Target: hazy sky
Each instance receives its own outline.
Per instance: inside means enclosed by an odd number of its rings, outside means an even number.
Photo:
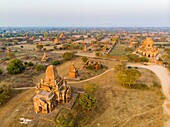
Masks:
[[[170,26],[170,0],[0,0],[0,26]]]

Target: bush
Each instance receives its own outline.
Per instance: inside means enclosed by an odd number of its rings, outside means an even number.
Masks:
[[[149,59],[145,57],[139,57],[139,61],[142,62],[149,62]]]
[[[98,52],[96,52],[95,55],[98,56],[101,54]]]
[[[67,61],[72,59],[74,56],[74,54],[70,52],[65,52],[62,56],[64,59],[65,60]]]
[[[93,109],[95,107],[96,103],[96,98],[93,96],[89,94],[82,94],[79,99],[79,104],[81,105],[82,109],[87,110],[88,110],[88,111]]]
[[[39,64],[37,65],[36,66],[36,71],[41,71],[43,69],[43,65]]]
[[[53,61],[52,65],[59,65],[60,63],[60,61]]]
[[[92,70],[96,69],[95,68],[94,66],[90,65],[87,67],[87,69]]]
[[[57,121],[57,122],[60,126],[61,127],[75,127],[75,121],[73,116],[70,112],[69,114],[66,114],[60,117],[59,118]]]
[[[10,62],[9,66],[7,68],[8,73],[13,74],[18,74],[24,72],[22,71],[26,69],[25,68],[23,64],[21,63],[23,62],[18,59],[12,59]]]
[[[29,61],[28,66],[34,66],[34,63],[30,62]]]
[[[127,55],[129,62],[137,62],[139,57],[138,55],[134,54],[129,54]]]
[[[85,63],[88,59],[87,57],[82,57],[82,61]]]
[[[0,105],[4,104],[7,100],[8,99],[9,99],[12,93],[12,89],[11,89],[10,85],[6,85],[9,84],[5,82],[1,82],[0,87]]]

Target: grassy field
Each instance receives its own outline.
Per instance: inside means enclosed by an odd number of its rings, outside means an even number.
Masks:
[[[128,47],[124,44],[117,44],[113,50],[111,51],[110,55],[117,56],[125,56],[127,53],[128,52],[124,50]]]
[[[156,87],[153,89],[150,88],[141,90],[142,89],[131,89],[124,87],[117,83],[114,77],[115,73],[113,69],[103,75],[92,80],[86,82],[80,83],[75,83],[70,84],[71,86],[83,89],[86,84],[96,84],[98,87],[96,91],[95,95],[97,99],[97,105],[94,110],[91,111],[86,117],[79,121],[79,126],[90,127],[148,127],[159,127],[163,126],[163,122],[164,118],[162,106],[164,99],[160,87]],[[28,90],[19,94],[9,101],[5,106],[0,108],[0,121],[2,126],[21,127],[25,126],[19,123],[19,118],[21,118],[24,112],[28,111],[28,107],[22,105],[32,104],[32,98],[35,94],[34,89]],[[81,69],[83,63],[82,62],[80,57],[78,57],[61,65],[57,66],[58,71],[60,75],[64,77],[68,72],[68,70],[73,62],[77,68]],[[154,84],[160,84],[160,82],[157,78],[153,73],[149,71],[144,69],[139,70],[142,74],[142,75],[138,82],[143,83],[149,83],[148,85],[152,86]],[[55,126],[55,122],[53,121],[40,120],[35,124],[40,127],[51,126],[51,127]],[[111,62],[106,60],[102,60],[103,64],[110,68],[114,67],[118,62]],[[63,111],[58,114],[60,115],[66,113],[68,111]],[[74,106],[72,111],[76,110]],[[27,82],[29,81],[24,81]],[[37,119],[39,118],[34,118]]]

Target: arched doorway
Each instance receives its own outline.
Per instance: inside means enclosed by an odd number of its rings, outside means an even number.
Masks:
[[[40,105],[38,108],[38,112],[41,112],[42,111],[42,107]]]

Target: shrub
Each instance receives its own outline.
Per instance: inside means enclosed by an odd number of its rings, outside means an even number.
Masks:
[[[41,64],[37,64],[36,67],[36,71],[41,71],[43,69],[43,65]]]
[[[149,59],[145,57],[139,57],[139,61],[142,62],[149,62]]]
[[[61,127],[75,127],[75,121],[73,116],[70,112],[69,114],[66,114],[60,117],[59,118],[57,121],[57,122],[60,126]]]
[[[72,59],[74,56],[74,54],[70,52],[65,52],[62,56],[64,59],[65,60],[67,61]]]
[[[125,51],[129,52],[133,52],[133,49],[129,47],[128,47],[124,49],[126,50]]]
[[[59,65],[60,63],[60,61],[53,61],[52,65]]]
[[[83,58],[82,56],[82,61],[85,63],[88,59],[88,58],[84,56]]]
[[[98,52],[96,52],[95,55],[98,56],[101,54]]]
[[[94,66],[90,65],[87,67],[87,69],[92,70],[96,69],[95,68]]]
[[[129,62],[137,62],[139,57],[138,55],[134,54],[129,54],[127,55]]]
[[[0,105],[4,104],[7,100],[8,99],[9,99],[12,93],[12,90],[10,86],[7,82],[1,82],[0,87]]]
[[[10,62],[9,66],[7,68],[8,73],[13,74],[17,74],[22,73],[25,68],[23,64],[21,63],[23,62],[18,59],[12,59]]]
[[[28,66],[34,66],[34,63],[30,62],[29,61]]]
[[[88,111],[93,109],[95,107],[96,103],[96,98],[93,96],[89,94],[82,94],[79,99],[79,104],[81,105],[82,109],[87,110],[88,110]]]
[[[95,84],[87,84],[84,86],[84,90],[85,89],[87,93],[92,94],[95,92],[98,86]]]

